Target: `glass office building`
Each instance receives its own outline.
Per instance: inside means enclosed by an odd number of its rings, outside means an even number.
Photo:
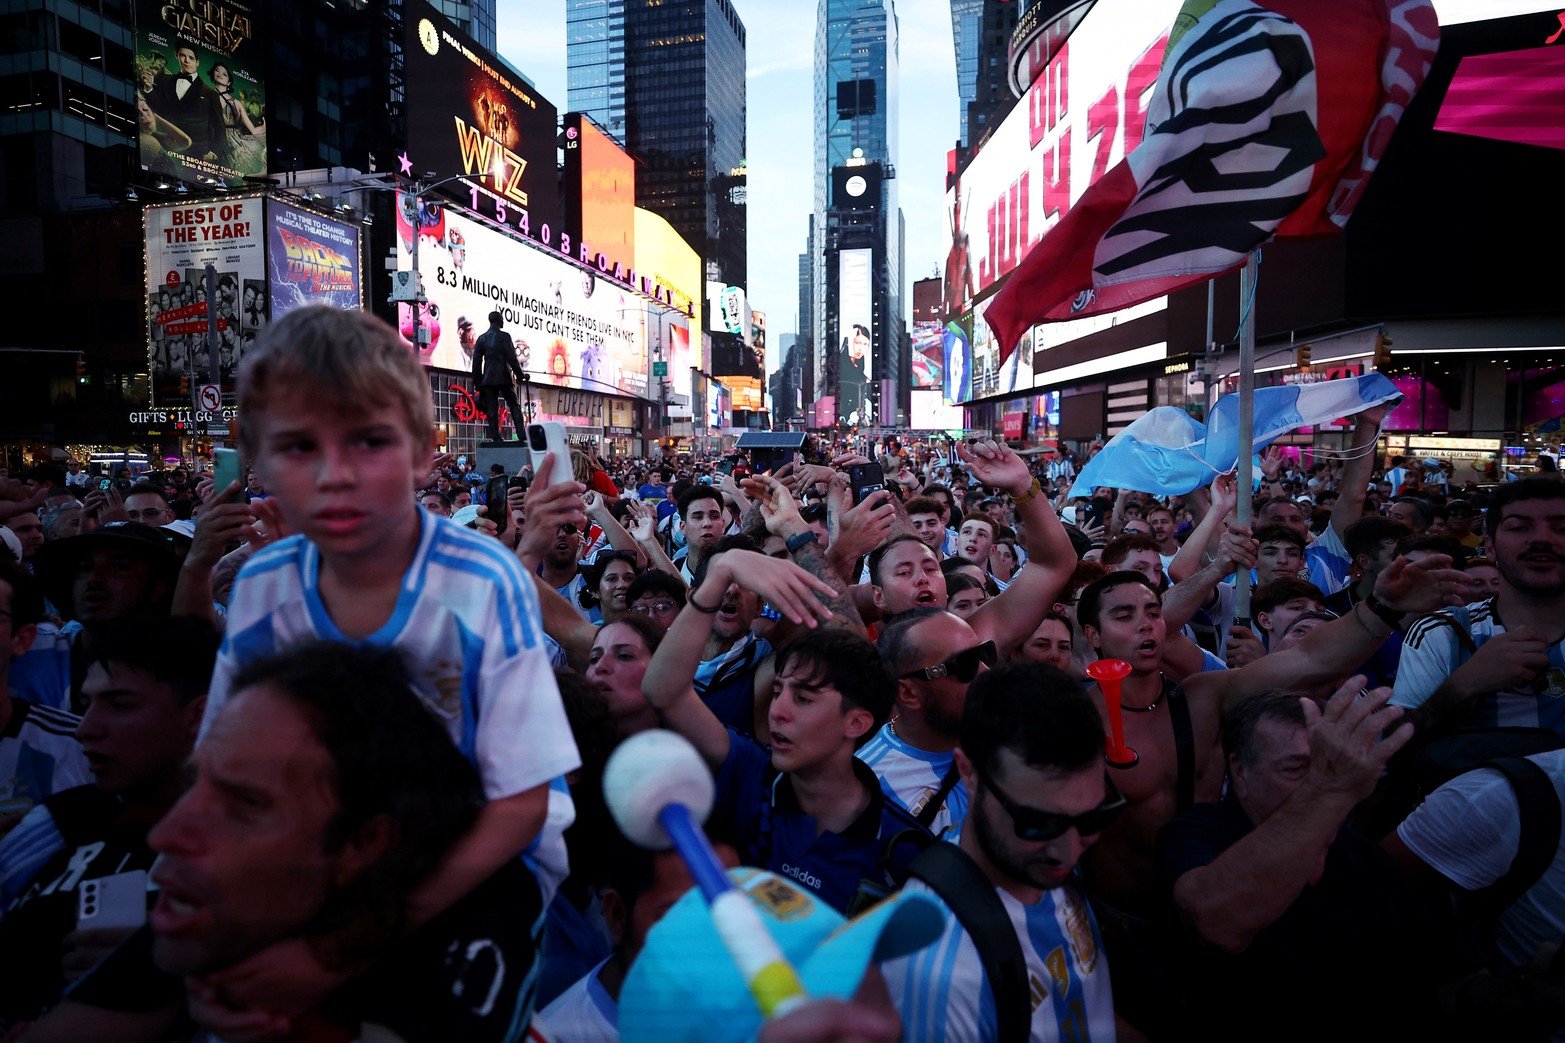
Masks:
[[[567,0],[567,111],[584,113],[619,144],[626,145],[626,127],[625,0]]]

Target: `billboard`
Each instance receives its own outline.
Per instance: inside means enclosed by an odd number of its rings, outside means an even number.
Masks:
[[[879,163],[866,163],[854,166],[835,167],[832,171],[832,207],[841,210],[875,210],[880,205],[883,170]]]
[[[306,303],[326,303],[341,309],[357,309],[362,306],[361,287],[360,226],[346,223],[271,198],[267,203],[267,248],[271,318],[275,319]],[[250,307],[250,290],[246,288],[243,304]],[[260,306],[265,310],[267,302],[263,299]]]
[[[711,308],[710,327],[712,332],[729,333],[746,339],[750,336],[752,319],[743,287],[709,281],[706,285]]]
[[[762,381],[759,377],[739,376],[725,376],[720,378],[722,384],[728,391],[731,397],[731,406],[734,411],[745,411],[758,412],[764,410],[764,393]]]
[[[500,231],[457,214],[451,207],[436,207],[438,218],[420,218],[418,264],[428,299],[421,322],[431,338],[420,354],[425,365],[470,373],[474,339],[488,328],[488,313],[499,310],[504,327],[514,339],[522,366],[541,383],[598,392],[617,392],[644,398],[647,391],[646,304],[632,292]],[[399,221],[397,269],[412,269],[411,238]],[[412,340],[412,305],[398,304],[399,325],[404,336]],[[399,196],[399,212],[409,199]]]
[[[253,37],[251,0],[137,0],[134,56],[140,168],[187,181],[210,179],[233,183],[266,173],[268,154],[265,115],[265,87],[260,75],[265,56]]]
[[[193,377],[192,383],[204,383],[213,367],[209,354],[204,269],[211,262],[217,273],[218,358],[216,367],[225,396],[232,393],[234,374],[245,350],[266,323],[266,229],[262,196],[145,207],[143,213],[146,262],[149,368],[154,404],[187,404],[189,391],[180,394],[180,377]]]
[[[407,140],[403,174],[434,172],[437,177],[459,176],[471,210],[554,247],[554,237],[563,233],[556,169],[557,112],[554,105],[505,69],[499,60],[424,0],[412,0],[404,7]]]
[[[946,323],[943,331],[942,348],[944,367],[942,392],[945,400],[951,403],[966,402],[972,400],[973,372],[971,345],[971,313]]]
[[[751,335],[749,339],[750,350],[754,359],[756,370],[763,375],[766,371],[767,329],[766,316],[764,312],[751,310]]]
[[[564,206],[566,230],[579,241],[587,242],[611,262],[625,269],[635,268],[635,163],[628,154],[581,113],[568,113],[564,118]]]
[[[1155,85],[1168,31],[1180,9],[1179,0],[1125,0],[1115,8],[1115,19],[1087,17],[1054,55],[1047,69],[1032,81],[1020,103],[993,129],[982,149],[953,182],[947,197],[947,225],[952,237],[943,278],[943,317],[948,319],[964,311],[1012,269],[1048,229],[1058,222],[1088,187],[1141,141],[1150,92]]]
[[[684,318],[685,342],[688,352],[689,330],[702,330],[702,306],[703,269],[700,257],[663,217],[637,206],[635,210],[635,267],[642,278],[650,281],[657,295]],[[687,362],[683,377],[670,372],[681,394],[690,394]]]
[[[874,337],[872,312],[872,252],[869,248],[838,251],[838,305],[837,328],[839,336],[837,367],[837,414],[851,423],[871,422],[864,408],[867,388],[874,377]]]
[[[926,431],[940,431],[961,430],[964,425],[964,409],[960,406],[947,404],[940,389],[910,391],[910,427],[915,430]]]

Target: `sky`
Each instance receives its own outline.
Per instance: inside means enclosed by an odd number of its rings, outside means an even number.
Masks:
[[[798,257],[805,249],[813,192],[812,109],[815,0],[732,0],[747,30],[747,121],[749,302],[768,316],[768,374],[778,368],[780,335],[796,331],[798,302]],[[896,9],[900,31],[900,156],[894,158],[906,225],[906,301],[911,308],[911,282],[937,273],[950,241],[943,228],[945,159],[960,130],[948,0],[897,0]],[[499,53],[534,81],[539,91],[563,112],[566,108],[565,0],[497,0],[497,40]]]

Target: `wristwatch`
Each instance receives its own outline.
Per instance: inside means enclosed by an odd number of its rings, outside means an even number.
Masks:
[[[1372,593],[1363,602],[1365,607],[1389,626],[1393,631],[1400,630],[1403,613],[1382,601]]]
[[[1021,495],[1012,494],[1011,498],[1014,506],[1021,506],[1037,496],[1042,492],[1042,486],[1038,479],[1034,476],[1028,489]]]
[[[814,529],[808,529],[785,540],[786,550],[791,554],[797,553],[801,549],[811,543],[819,543],[819,534]]]

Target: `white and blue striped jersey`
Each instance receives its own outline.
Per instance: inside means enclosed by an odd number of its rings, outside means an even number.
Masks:
[[[954,759],[952,751],[932,752],[912,746],[899,738],[888,722],[855,755],[874,771],[887,795],[916,818],[938,790]],[[959,828],[968,810],[969,798],[965,789],[958,780],[948,791],[941,809],[930,822],[929,829],[937,838]]]
[[[406,662],[415,691],[461,751],[477,766],[487,798],[501,799],[550,783],[581,766],[545,647],[536,592],[517,559],[496,540],[421,510],[421,538],[389,621],[362,641],[349,640],[330,618],[319,589],[320,550],[302,536],[292,536],[254,554],[239,573],[229,605],[228,626],[217,661],[202,724],[202,737],[232,692],[232,679],[246,664],[295,644],[317,639],[375,647],[396,647]],[[563,843],[558,836],[575,817],[566,787],[551,784],[548,819],[535,852],[546,875],[563,875]],[[551,881],[541,878],[547,904]]]
[[[1036,1043],[1047,1041],[1114,1041],[1116,1034],[1109,971],[1096,921],[1087,903],[1068,886],[1046,891],[1036,905],[1024,905],[1004,890],[996,890],[1016,931],[1027,967],[1032,1011],[1030,1039]],[[910,955],[880,965],[903,1024],[905,1038],[923,1043],[965,1043],[998,1038],[998,1022],[992,993],[973,941],[942,901],[947,927],[936,942]],[[923,892],[940,901],[920,880],[907,883],[906,890]]]
[[[10,717],[0,735],[0,799],[30,800],[36,804],[55,793],[93,782],[93,774],[75,734],[82,718],[69,712],[37,705],[0,692],[0,699],[9,700]]]

